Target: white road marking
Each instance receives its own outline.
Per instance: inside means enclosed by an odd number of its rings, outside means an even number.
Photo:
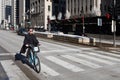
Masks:
[[[87,55],[88,54],[100,57],[101,58],[103,58],[115,61],[119,61],[120,63],[120,59],[115,58],[107,56],[94,53],[89,53],[88,51]]]
[[[110,55],[111,56],[120,57],[120,54],[108,53],[108,52],[96,51],[102,54]],[[120,52],[119,51],[119,53],[120,53]]]
[[[68,47],[67,47],[63,45],[55,44],[48,42],[40,41],[45,45],[40,45],[46,47],[46,46],[50,46],[50,47],[47,48],[51,48],[51,45],[53,47],[61,49],[73,49]]]
[[[66,58],[73,61],[77,62],[90,67],[93,68],[98,68],[103,67],[97,64],[93,63],[92,62],[81,59],[68,55],[62,55],[62,57]]]
[[[52,56],[49,56],[45,58],[47,59],[65,68],[70,70],[71,71],[75,72],[84,71],[84,69],[80,68],[69,63],[64,61]]]
[[[116,64],[107,60],[102,59],[94,57],[84,54],[74,54],[78,56],[83,57],[96,61],[110,65]]]
[[[61,50],[59,49],[59,50],[49,50],[49,51],[41,51],[41,53],[52,53],[52,52],[68,52],[68,51],[78,51],[77,49],[63,49]],[[79,51],[80,51],[80,50]]]
[[[11,54],[9,53],[0,53],[0,56],[9,56]]]
[[[111,51],[111,52],[119,54],[120,52],[120,51]]]
[[[19,67],[15,65],[15,63],[11,60],[3,60],[5,61],[0,61],[6,73],[9,78],[9,80],[30,80],[20,69]]]
[[[45,75],[57,76],[60,75],[59,73],[48,67],[42,63],[41,64],[41,72]]]
[[[17,53],[0,53],[0,56],[6,56],[15,55]]]

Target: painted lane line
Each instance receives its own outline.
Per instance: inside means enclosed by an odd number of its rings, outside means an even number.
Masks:
[[[47,59],[65,68],[70,70],[71,71],[75,72],[84,71],[84,69],[80,68],[69,63],[64,61],[52,56],[49,56],[45,58]]]

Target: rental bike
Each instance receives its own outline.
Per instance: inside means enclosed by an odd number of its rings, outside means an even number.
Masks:
[[[38,73],[40,73],[41,69],[40,60],[38,56],[37,55],[38,52],[40,52],[40,50],[39,46],[36,46],[36,47],[32,45],[28,45],[28,47],[26,53],[27,51],[26,55],[27,53],[28,62],[32,65],[34,70]]]

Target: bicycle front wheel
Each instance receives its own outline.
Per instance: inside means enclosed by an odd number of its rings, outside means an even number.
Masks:
[[[38,57],[37,55],[34,61],[34,64],[36,72],[39,73],[40,73],[41,69],[40,61]]]
[[[33,54],[32,50],[29,50],[29,53],[27,55],[28,59],[28,63],[29,62],[31,66],[34,66],[33,58]]]

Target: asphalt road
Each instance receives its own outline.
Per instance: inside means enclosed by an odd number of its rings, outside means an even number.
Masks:
[[[8,80],[9,78],[8,79],[7,75],[4,70],[3,67],[0,67],[0,73],[1,71],[0,76],[0,80]],[[1,47],[0,48],[0,55],[2,53],[6,53],[7,51]],[[3,60],[3,56],[0,56],[0,60]],[[0,66],[2,66],[1,63]],[[5,58],[5,57],[4,56],[4,58]]]
[[[1,55],[7,56],[5,55],[12,56],[12,58],[5,60],[0,61],[2,69],[0,69],[2,71],[3,69],[3,73],[5,73],[10,80],[14,79],[17,80],[120,80],[120,57],[119,53],[112,53],[103,51],[95,47],[90,47],[81,45],[79,46],[63,43],[52,41],[51,40],[39,39],[41,45],[40,47],[41,51],[38,55],[41,61],[41,73],[37,73],[26,64],[21,62],[22,61],[15,61],[14,58],[16,53],[19,52],[20,48],[21,48],[24,37],[23,36],[19,36],[15,33],[10,31],[4,31],[0,30],[0,45],[8,51],[10,53],[3,54],[3,52]]]
[[[0,46],[0,53],[7,53],[7,51],[3,48]]]

